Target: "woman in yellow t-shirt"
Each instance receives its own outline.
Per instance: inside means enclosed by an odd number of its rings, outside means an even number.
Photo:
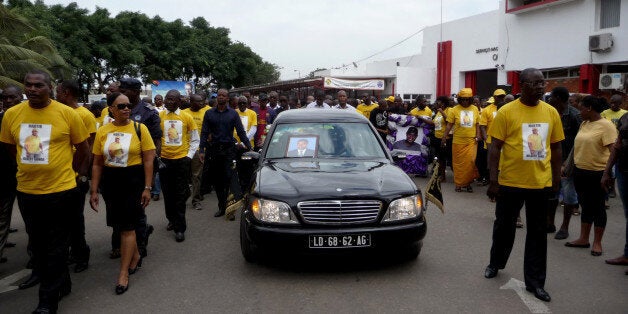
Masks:
[[[438,158],[439,166],[439,177],[441,182],[446,182],[445,169],[448,158],[446,151],[448,147],[441,148],[441,141],[443,141],[444,136],[444,132],[446,128],[447,113],[449,110],[449,99],[445,96],[440,96],[436,99],[435,106],[436,112],[433,119],[434,127],[434,137],[429,139],[431,140],[430,145],[436,157]]]
[[[591,228],[594,224],[594,237],[591,255],[599,257],[602,253],[602,240],[607,220],[605,205],[606,192],[602,184],[600,184],[610,154],[610,150],[617,137],[617,131],[613,123],[601,117],[602,103],[595,96],[585,96],[580,103],[581,110],[580,114],[583,120],[574,142],[573,154],[575,167],[574,172],[574,184],[582,210],[581,215],[581,229],[580,236],[577,240],[564,244],[569,247],[587,248],[591,247],[589,240]]]
[[[447,140],[450,130],[453,130],[452,151],[452,162],[454,173],[455,192],[460,192],[464,189],[468,192],[473,192],[471,184],[479,175],[475,163],[477,151],[477,144],[480,135],[478,122],[479,118],[479,109],[472,104],[473,94],[471,88],[462,88],[458,94],[458,104],[449,111],[447,115],[447,126],[443,138]],[[441,147],[446,147],[446,141],[441,141]]]
[[[113,227],[114,231],[119,230],[121,235],[121,264],[116,289],[116,294],[122,294],[128,289],[129,281],[129,274],[133,274],[141,264],[141,259],[136,242],[135,228],[150,200],[150,193],[153,176],[153,161],[155,157],[155,146],[148,130],[143,124],[137,123],[129,119],[131,110],[129,100],[126,96],[118,92],[114,92],[107,97],[107,102],[109,111],[115,120],[99,128],[96,134],[93,147],[94,161],[93,159],[90,205],[96,212],[99,204],[98,190],[100,186],[106,206],[107,225]]]

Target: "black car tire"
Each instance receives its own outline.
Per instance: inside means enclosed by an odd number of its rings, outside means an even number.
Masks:
[[[259,255],[260,255],[258,247],[251,243],[246,234],[245,229],[246,219],[244,215],[244,211],[242,211],[241,219],[240,224],[240,241],[241,251],[244,258],[247,262],[252,263],[259,261]]]
[[[420,254],[422,247],[422,242],[418,242],[418,243],[413,244],[409,247],[405,249],[407,250],[402,251],[402,258],[405,260],[411,261],[412,260],[416,260]]]

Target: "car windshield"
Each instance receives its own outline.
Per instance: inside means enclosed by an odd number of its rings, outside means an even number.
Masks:
[[[387,158],[373,130],[365,123],[310,123],[301,123],[281,124],[277,125],[271,137],[265,158],[297,158],[301,157],[318,158],[342,158],[346,157],[363,158]]]

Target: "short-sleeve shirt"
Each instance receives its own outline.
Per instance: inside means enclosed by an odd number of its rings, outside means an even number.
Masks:
[[[184,112],[190,115],[193,119],[196,124],[198,130],[202,129],[202,125],[204,117],[206,111],[210,109],[210,107],[208,106],[204,106],[204,107],[195,112],[190,109],[192,108],[188,108],[181,111]],[[161,112],[166,110],[164,109],[158,112]]]
[[[356,109],[359,112],[363,115],[368,119],[370,118],[370,114],[372,110],[378,107],[379,107],[379,105],[374,103],[370,103],[372,104],[368,106],[365,104],[359,104]]]
[[[535,106],[526,106],[518,99],[500,108],[489,131],[489,136],[504,142],[500,160],[500,171],[498,180],[500,185],[530,189],[540,189],[552,186],[551,155],[550,144],[565,140],[559,113],[550,105],[541,101]],[[537,150],[537,141],[540,137],[540,150]]]
[[[28,101],[23,102],[7,110],[4,116],[0,133],[0,141],[17,146],[16,158],[18,167],[17,178],[18,183],[17,190],[24,193],[33,194],[47,194],[66,191],[76,187],[75,174],[72,168],[73,154],[72,145],[81,143],[87,139],[89,135],[79,115],[71,108],[52,99],[49,105],[40,109],[31,108]]]
[[[434,134],[436,138],[442,139],[446,128],[446,121],[440,111],[437,111],[436,114],[433,119],[434,125]]]
[[[81,106],[80,106],[75,109],[75,110],[79,115],[84,124],[85,127],[89,134],[95,133],[96,131],[96,119],[92,113],[87,109]]]
[[[94,155],[102,155],[104,160],[104,165],[110,167],[128,167],[142,164],[142,152],[155,149],[154,143],[146,126],[142,124],[138,124],[140,129],[141,143],[133,122],[123,126],[117,126],[111,123],[99,128],[96,134],[92,151]]]
[[[455,105],[447,114],[447,122],[453,124],[453,138],[452,143],[457,144],[469,144],[475,142],[476,132],[476,128],[479,118],[479,112],[477,107],[473,105],[468,106],[466,108],[460,105]]]
[[[610,121],[616,126],[617,126],[619,120],[624,114],[628,112],[628,111],[623,109],[619,109],[618,111],[614,111],[611,109],[605,109],[601,114],[602,118],[604,118]]]
[[[615,126],[611,121],[604,119],[600,119],[596,121],[584,121],[580,127],[580,129],[575,138],[574,147],[574,164],[580,169],[595,171],[603,171],[610,156],[610,151],[607,146],[614,143],[617,138],[617,130]]]
[[[243,126],[247,134],[249,132],[252,126],[257,126],[257,115],[253,110],[249,109],[245,109],[244,113],[238,109],[236,110],[235,110],[238,114],[241,120]],[[234,137],[238,143],[242,141],[240,139],[237,135],[237,133],[235,129],[234,131]],[[254,145],[254,137],[250,142],[253,147]]]
[[[418,107],[413,109],[410,111],[410,115],[418,117],[422,116],[430,118],[432,117],[432,110],[428,107],[426,106],[424,109],[420,110],[419,111]]]
[[[188,114],[179,109],[174,112],[171,112],[167,110],[161,111],[159,115],[163,137],[162,135],[161,157],[167,159],[179,159],[187,156],[190,148],[190,132],[197,129],[194,119]]]

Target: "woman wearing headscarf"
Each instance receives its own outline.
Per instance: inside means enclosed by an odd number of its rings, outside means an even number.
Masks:
[[[477,143],[480,139],[479,120],[479,111],[477,107],[472,104],[473,94],[471,88],[462,88],[458,94],[458,104],[451,109],[447,115],[447,126],[443,136],[445,140],[441,142],[441,147],[445,147],[447,139],[451,130],[453,129],[452,151],[452,161],[454,174],[455,192],[462,192],[464,188],[468,192],[474,192],[470,184],[478,177],[478,173],[475,163],[477,151]]]
[[[151,184],[153,177],[153,161],[155,157],[155,146],[148,130],[143,124],[132,121],[129,117],[131,111],[129,98],[118,92],[114,92],[107,96],[108,112],[116,119],[98,129],[93,146],[94,162],[93,160],[90,205],[96,212],[99,204],[98,188],[101,187],[104,201],[106,205],[107,225],[119,230],[121,235],[121,263],[115,290],[116,294],[122,294],[129,288],[129,275],[134,273],[141,265],[141,260],[136,241],[135,227],[139,222],[150,199]]]
[[[602,253],[602,240],[607,220],[605,208],[605,198],[606,194],[604,187],[600,184],[610,155],[612,146],[617,138],[617,131],[614,124],[608,120],[602,118],[600,114],[603,110],[601,102],[595,96],[585,96],[580,103],[582,123],[574,141],[574,183],[579,202],[582,208],[580,237],[575,241],[564,243],[567,247],[590,248],[589,237],[592,226],[594,226],[594,237],[591,255],[599,257]]]

